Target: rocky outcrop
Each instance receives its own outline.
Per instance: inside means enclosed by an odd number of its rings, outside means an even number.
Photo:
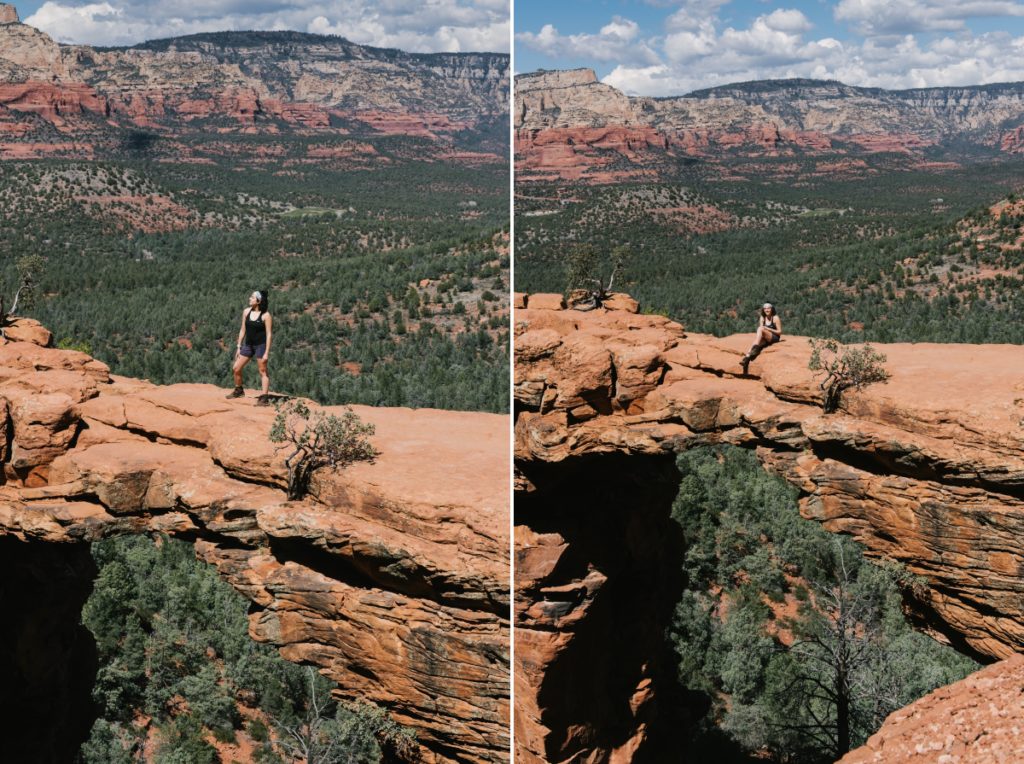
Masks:
[[[508,760],[508,590],[507,419],[493,414],[354,407],[358,415],[375,426],[379,459],[335,473],[317,472],[307,500],[286,501],[284,455],[267,440],[274,410],[255,407],[253,397],[230,401],[213,385],[158,385],[111,375],[105,365],[81,353],[16,340],[0,344],[0,453],[0,539],[63,548],[125,533],[166,533],[194,541],[197,554],[251,601],[250,632],[255,639],[276,645],[287,659],[314,665],[338,684],[342,695],[383,704],[397,721],[415,728],[425,761],[491,762]],[[22,321],[7,336],[32,336],[31,323]]]
[[[738,361],[752,339],[688,334],[672,320],[625,311],[534,310],[532,294],[515,314],[516,606],[517,749],[522,761],[627,761],[630,756],[659,758],[659,730],[674,726],[691,711],[665,688],[674,684],[662,637],[669,615],[665,599],[678,594],[678,545],[667,514],[678,483],[673,454],[696,445],[730,443],[755,449],[763,465],[800,488],[800,513],[861,542],[869,556],[897,560],[926,582],[925,592],[908,596],[908,607],[923,629],[977,657],[989,660],[1013,655],[1024,639],[1021,535],[1024,531],[1023,349],[1016,346],[894,344],[879,347],[888,357],[889,382],[846,394],[839,412],[825,416],[820,408],[821,390],[807,366],[810,350],[806,338],[790,337],[766,350],[743,377]]]
[[[509,56],[498,54],[412,54],[357,45],[342,38],[288,32],[225,32],[154,41],[127,48],[102,48],[59,44],[42,32],[19,22],[12,5],[0,12],[0,121],[14,113],[24,143],[36,132],[49,136],[54,126],[61,132],[90,136],[90,145],[101,144],[112,129],[181,132],[197,131],[274,132],[285,129],[297,132],[343,135],[353,126],[366,133],[403,134],[433,138],[476,128],[487,129],[508,118]]]
[[[621,161],[643,164],[674,163],[684,158],[708,160],[731,157],[883,155],[896,154],[913,160],[911,166],[927,166],[924,149],[967,142],[989,152],[1013,152],[1018,144],[1017,129],[1010,126],[1024,123],[1024,83],[955,88],[938,88],[897,91],[851,87],[834,81],[788,80],[743,83],[667,98],[628,97],[611,86],[598,82],[591,70],[558,71],[517,75],[514,114],[517,162],[525,180],[581,179],[599,182],[608,181],[606,164]],[[645,136],[622,152],[619,141],[600,146],[585,137],[598,131]]]
[[[1015,655],[953,684],[935,691],[889,716],[881,728],[866,744],[843,757],[838,764],[998,764],[1024,760],[1024,738],[1020,733],[1020,720],[1024,715],[1024,655]]]

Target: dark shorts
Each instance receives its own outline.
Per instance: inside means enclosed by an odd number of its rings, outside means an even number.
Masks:
[[[240,354],[245,357],[252,357],[254,356],[258,359],[262,358],[266,351],[266,344],[255,345],[243,344],[240,350]]]

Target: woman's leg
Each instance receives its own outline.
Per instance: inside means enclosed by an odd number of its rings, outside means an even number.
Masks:
[[[760,352],[770,341],[771,335],[764,327],[760,327],[757,331],[754,343],[753,343],[748,351],[747,356],[751,358],[756,357]]]
[[[243,387],[243,383],[242,370],[251,358],[247,356],[239,355],[236,359],[233,365],[233,372],[235,387],[239,388]]]
[[[270,382],[268,372],[268,361],[260,358],[257,361],[262,384],[262,394],[265,396],[269,394]]]

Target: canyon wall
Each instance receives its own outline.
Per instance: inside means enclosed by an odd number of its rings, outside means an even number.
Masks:
[[[631,177],[645,177],[683,160],[713,162],[728,158],[893,156],[913,166],[925,167],[938,160],[960,161],[965,150],[993,155],[1018,151],[1020,125],[1024,124],[1024,83],[897,91],[852,87],[838,82],[801,79],[740,83],[667,98],[630,97],[598,80],[591,69],[523,74],[516,77],[514,119],[518,175],[521,180],[586,180],[604,182]],[[617,171],[609,176],[609,164]]]
[[[416,54],[357,45],[343,38],[290,32],[222,32],[153,41],[122,49],[59,44],[41,31],[19,22],[14,6],[4,5],[0,15],[0,138],[0,156],[69,154],[89,158],[82,146],[116,150],[119,131],[152,131],[174,137],[193,132],[214,133],[326,135],[343,136],[351,132],[411,135],[450,144],[454,136],[468,130],[493,131],[508,119],[510,83],[509,55],[488,53]]]
[[[667,515],[678,484],[673,454],[700,445],[727,443],[754,449],[765,467],[800,488],[799,512],[831,531],[852,535],[872,558],[896,560],[927,584],[920,593],[907,593],[907,607],[920,628],[978,658],[989,661],[1012,656],[1024,639],[1024,553],[1018,545],[1024,526],[1024,347],[902,344],[878,346],[888,357],[889,381],[845,394],[839,412],[823,414],[818,381],[808,369],[808,339],[792,336],[766,350],[743,376],[738,360],[752,342],[750,336],[714,337],[689,333],[668,318],[636,314],[635,302],[619,299],[629,310],[570,311],[558,309],[561,299],[546,295],[521,296],[515,315],[515,452],[517,476],[515,545],[516,745],[519,762],[657,761],[668,743],[662,736],[699,709],[678,689],[662,638],[678,587],[678,543]]]
[[[66,686],[67,704],[49,697],[51,717],[73,716],[73,687],[92,686],[76,635],[78,610],[91,585],[87,542],[119,534],[165,533],[193,541],[197,554],[251,602],[250,635],[278,647],[285,659],[315,666],[339,685],[339,696],[382,704],[397,722],[415,728],[423,762],[507,762],[509,741],[508,460],[507,417],[487,414],[353,406],[359,416],[376,427],[377,461],[315,474],[308,499],[287,501],[285,455],[267,439],[275,410],[256,407],[253,395],[233,401],[213,385],[183,384],[162,386],[112,375],[104,364],[80,352],[45,347],[51,338],[46,330],[23,319],[5,330],[9,341],[0,343],[0,542],[22,551],[21,558],[3,557],[6,572],[17,558],[41,565],[34,578],[43,577],[48,559],[63,555],[76,563],[57,579],[68,592],[60,607],[20,608],[15,588],[0,590],[0,602],[19,617],[5,638],[3,661],[12,666],[0,698],[0,708],[22,707],[26,719],[47,704],[33,700],[33,687]],[[4,744],[16,747],[23,742],[16,727]],[[26,649],[30,636],[53,635]]]

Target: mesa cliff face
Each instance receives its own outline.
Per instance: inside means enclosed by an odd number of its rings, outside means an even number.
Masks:
[[[916,166],[926,166],[937,157],[924,155],[927,148],[939,153],[950,145],[953,160],[967,145],[990,154],[1015,151],[1024,114],[1024,83],[954,88],[934,88],[900,91],[852,87],[833,81],[788,80],[741,83],[668,98],[630,97],[598,81],[591,69],[560,72],[540,72],[516,76],[515,126],[517,162],[522,180],[571,179],[606,180],[638,174],[630,165],[655,165],[684,158],[838,156],[877,154],[902,155]],[[626,164],[609,178],[606,164]]]
[[[684,721],[689,710],[672,692],[674,670],[662,636],[679,590],[680,547],[668,513],[679,484],[673,454],[698,445],[728,443],[753,448],[764,466],[800,488],[800,513],[831,531],[853,535],[871,557],[897,560],[926,582],[925,592],[907,595],[907,607],[921,628],[983,660],[1013,656],[1024,639],[1021,535],[1024,531],[1024,386],[1024,349],[1016,346],[897,344],[878,346],[888,357],[889,382],[846,394],[839,413],[822,414],[818,383],[807,368],[810,350],[805,338],[791,336],[765,351],[744,378],[738,363],[752,338],[693,335],[666,318],[613,309],[584,313],[554,309],[561,300],[522,296],[515,317],[516,596],[516,745],[522,762],[657,760],[660,732]]]
[[[495,762],[508,760],[508,577],[507,420],[504,416],[440,411],[354,407],[361,418],[375,425],[379,459],[335,473],[318,472],[305,501],[286,501],[284,455],[267,438],[274,411],[255,407],[253,397],[231,402],[213,385],[159,385],[110,375],[105,365],[80,352],[47,348],[48,332],[24,320],[5,331],[11,340],[0,345],[0,458],[0,539],[22,551],[18,557],[4,554],[4,570],[19,560],[47,560],[45,549],[88,559],[85,543],[117,534],[166,533],[193,541],[197,555],[251,601],[250,635],[278,647],[286,659],[316,666],[339,685],[343,697],[380,703],[400,723],[415,728],[423,761]],[[67,672],[81,651],[73,648],[78,609],[89,588],[88,569],[66,597],[67,618],[52,607],[37,617],[0,596],[14,622],[11,631],[47,646],[26,649],[24,639],[13,637],[2,664],[9,665],[0,708],[30,708],[42,680],[57,688],[68,686]],[[49,714],[63,714],[59,698],[46,697]],[[19,750],[17,736],[5,735],[7,750]],[[53,563],[67,577],[70,563]],[[56,752],[52,761],[67,761],[66,751]]]
[[[127,49],[58,44],[44,33],[19,22],[14,7],[5,5],[0,17],[0,139],[0,158],[8,147],[32,146],[31,155],[82,154],[76,143],[107,148],[118,130],[145,130],[183,135],[190,132],[346,135],[351,132],[404,134],[444,141],[467,129],[486,130],[508,118],[509,57],[498,53],[416,54],[357,45],[342,38],[287,32],[224,32],[147,42]]]

